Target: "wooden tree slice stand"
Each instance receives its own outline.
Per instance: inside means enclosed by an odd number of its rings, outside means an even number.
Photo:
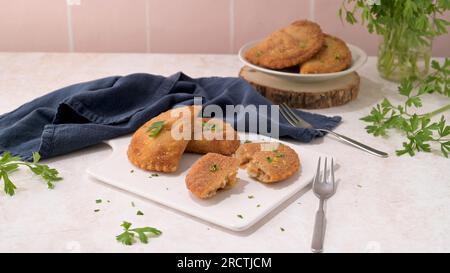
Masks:
[[[258,92],[276,104],[282,103],[286,103],[291,107],[297,108],[312,109],[327,108],[342,105],[348,102],[356,99],[359,91],[360,81],[359,75],[355,72],[349,74],[339,78],[318,82],[300,82],[270,75],[258,71],[245,66],[239,71],[239,76],[248,81],[251,85],[255,87]]]

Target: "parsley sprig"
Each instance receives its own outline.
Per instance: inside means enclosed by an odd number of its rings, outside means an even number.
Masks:
[[[439,121],[432,121],[432,117],[444,112],[450,110],[450,103],[431,112],[424,114],[418,114],[410,110],[422,107],[422,97],[427,94],[438,93],[450,98],[450,59],[445,59],[445,61],[441,66],[437,61],[433,61],[432,65],[434,72],[421,81],[415,77],[403,80],[399,86],[398,91],[405,99],[403,104],[399,105],[394,105],[386,98],[380,103],[373,107],[369,115],[360,119],[370,124],[366,128],[367,132],[376,136],[386,136],[389,129],[397,129],[405,133],[406,139],[403,143],[403,147],[395,152],[398,156],[408,154],[413,157],[416,152],[431,152],[431,143],[437,143],[443,156],[448,157],[450,150],[450,127],[447,123],[444,114],[440,117]]]
[[[21,165],[27,167],[34,173],[42,178],[46,182],[49,189],[53,189],[55,185],[54,183],[62,179],[59,175],[58,171],[44,164],[40,164],[38,163],[41,157],[37,152],[33,153],[33,161],[29,162],[23,161],[20,157],[12,156],[10,152],[5,151],[2,155],[0,159],[0,181],[3,180],[4,184],[4,192],[12,197],[15,193],[16,187],[12,181],[9,176],[12,172],[17,171]]]
[[[132,225],[132,224],[126,221],[122,221],[124,222],[120,225],[124,228],[124,232],[116,236],[116,240],[126,245],[132,245],[135,241],[135,236],[137,236],[142,243],[147,244],[148,242],[148,238],[151,237],[156,237],[162,234],[163,233],[159,230],[155,228],[151,227],[146,227],[130,229]]]

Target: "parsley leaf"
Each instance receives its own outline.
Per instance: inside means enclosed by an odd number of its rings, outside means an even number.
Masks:
[[[134,234],[130,232],[126,231],[124,231],[124,232],[116,236],[116,240],[126,245],[132,245],[134,240]]]
[[[156,137],[160,132],[164,126],[165,122],[166,121],[158,121],[156,122],[155,122],[148,127],[147,132],[149,133],[149,137]]]
[[[2,175],[4,182],[4,189],[5,193],[11,196],[15,194],[16,187],[9,178],[6,172],[3,172]]]
[[[162,232],[159,230],[155,228],[149,227],[144,227],[142,228],[137,228],[130,230],[133,232],[137,233],[140,241],[145,244],[148,243],[148,237],[151,236],[159,236]]]
[[[203,122],[203,128],[204,126],[205,130],[209,130],[214,132],[216,129],[216,124],[208,122]]]
[[[147,244],[148,242],[148,238],[151,237],[156,237],[162,234],[163,233],[159,230],[155,228],[151,227],[146,227],[130,229],[132,225],[132,224],[126,221],[122,221],[124,222],[120,225],[124,228],[124,232],[116,236],[116,240],[126,245],[132,245],[135,241],[134,237],[137,235],[138,239],[139,237],[140,242]]]

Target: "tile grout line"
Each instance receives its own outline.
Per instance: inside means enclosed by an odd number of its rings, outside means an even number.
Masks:
[[[234,15],[235,0],[230,0],[229,11],[229,19],[230,23],[229,28],[230,26],[229,35],[229,53],[233,54],[234,52],[235,33],[235,13]]]
[[[151,40],[150,23],[150,11],[149,13],[150,5],[150,0],[146,0],[145,5],[146,27],[146,52],[149,53],[151,52]]]
[[[74,52],[74,41],[73,30],[72,17],[72,13],[71,4],[70,6],[68,1],[66,4],[67,26],[68,36],[68,40],[69,52]]]
[[[309,18],[311,21],[315,21],[315,0],[309,0]]]

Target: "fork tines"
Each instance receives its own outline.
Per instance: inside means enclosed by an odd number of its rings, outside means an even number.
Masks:
[[[292,126],[297,127],[308,128],[312,128],[312,125],[307,122],[300,117],[285,103],[282,103],[279,105],[281,114]]]

